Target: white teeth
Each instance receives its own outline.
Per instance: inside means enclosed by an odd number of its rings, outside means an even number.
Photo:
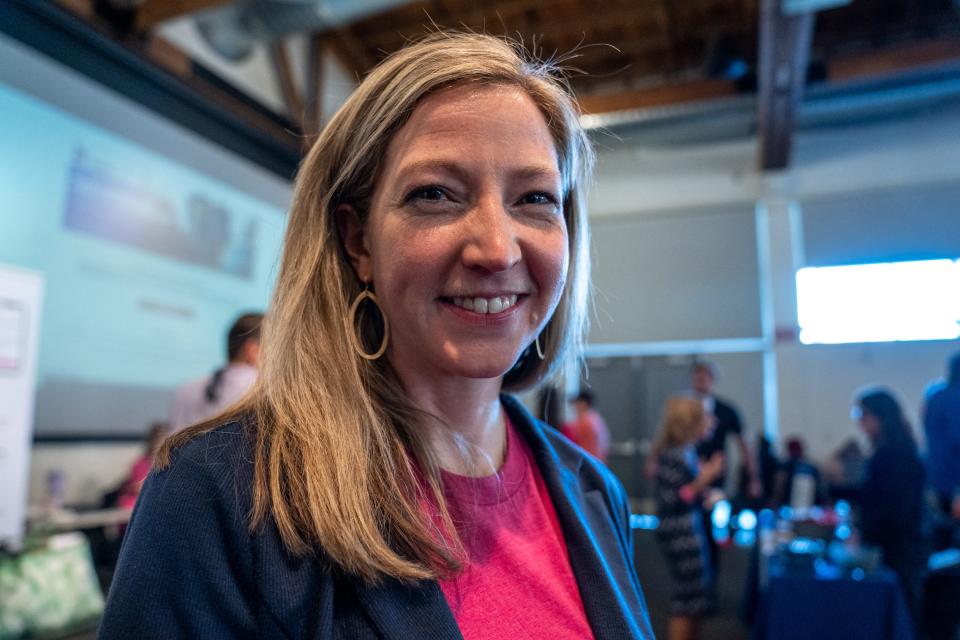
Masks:
[[[495,314],[500,313],[513,306],[517,302],[518,296],[514,294],[515,295],[499,296],[491,298],[483,298],[479,297],[473,298],[465,297],[467,298],[456,297],[452,299],[456,306],[481,314]]]

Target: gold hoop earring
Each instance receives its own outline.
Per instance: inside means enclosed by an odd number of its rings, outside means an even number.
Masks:
[[[539,337],[540,339],[540,335],[538,334],[535,340],[535,346],[538,357],[542,360],[545,360],[545,355],[541,347]]]
[[[369,290],[369,284],[364,282],[365,288],[357,296],[352,304],[347,317],[347,332],[353,348],[360,357],[371,361],[379,359],[386,351],[389,339],[389,323],[378,302],[376,295]],[[383,319],[384,331],[383,339],[377,351],[371,354],[365,352],[362,340],[357,331],[356,314],[360,304],[365,299],[369,299],[376,307]]]

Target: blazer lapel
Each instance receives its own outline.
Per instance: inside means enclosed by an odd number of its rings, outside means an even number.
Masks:
[[[355,581],[356,594],[379,634],[386,640],[410,640],[423,638],[429,640],[463,640],[458,626],[437,582],[432,580],[421,581],[411,586],[406,585],[394,579],[387,579],[378,586],[367,587]]]
[[[584,456],[578,452],[574,456],[564,456],[548,441],[525,408],[514,398],[503,395],[503,401],[513,423],[531,448],[546,485],[565,536],[571,567],[577,581],[588,620],[597,640],[622,640],[626,638],[654,638],[646,613],[645,602],[633,579],[632,550],[627,551],[614,511],[603,490],[602,477],[590,478],[583,468]]]

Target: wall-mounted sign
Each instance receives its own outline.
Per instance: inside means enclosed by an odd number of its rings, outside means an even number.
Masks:
[[[35,272],[0,266],[0,488],[0,544],[16,547],[23,535],[26,511],[27,491],[27,478],[32,434],[39,324],[43,286],[43,278]]]

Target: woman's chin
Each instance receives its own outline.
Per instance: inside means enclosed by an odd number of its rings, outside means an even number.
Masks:
[[[447,369],[450,374],[459,377],[470,379],[488,379],[499,378],[506,374],[513,366],[517,359],[504,358],[502,354],[485,357],[473,357],[463,354],[453,362],[452,361]]]
[[[489,365],[476,365],[472,366],[459,366],[453,371],[454,375],[465,378],[479,380],[500,378],[506,374],[510,369],[512,365],[499,366]]]

